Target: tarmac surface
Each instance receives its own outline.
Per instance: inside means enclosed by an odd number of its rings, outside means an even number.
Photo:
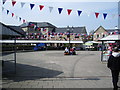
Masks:
[[[19,52],[17,53],[17,57],[16,74],[11,74],[11,72],[7,72],[7,70],[14,70],[14,64],[10,62],[5,62],[3,68],[4,73],[2,79],[2,87],[5,88],[50,88],[93,88],[92,90],[97,88],[97,89],[101,88],[105,88],[105,90],[112,90],[112,83],[110,70],[106,67],[106,62],[101,62],[100,55],[101,57],[101,52],[99,51],[77,51],[77,55],[64,55],[64,51],[38,51],[34,52]],[[11,59],[13,58],[13,54],[11,53],[12,54],[7,54],[2,57],[4,60]]]

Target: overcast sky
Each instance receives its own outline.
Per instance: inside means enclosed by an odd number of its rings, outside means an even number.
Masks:
[[[58,27],[65,27],[69,25],[69,26],[78,27],[78,26],[80,27],[85,26],[87,30],[87,32],[90,32],[91,30],[95,30],[101,25],[106,29],[112,29],[116,27],[114,26],[118,26],[118,2],[119,0],[98,0],[16,0],[17,2],[14,7],[12,6],[11,1],[12,0],[7,0],[5,4],[3,5],[2,6],[2,2],[0,6],[4,7],[6,9],[3,11],[1,10],[2,13],[0,13],[1,17],[0,16],[0,21],[8,25],[19,25],[23,23],[19,21],[15,16],[21,17],[23,19],[24,19],[29,22],[29,21],[38,22],[48,22]],[[106,19],[104,21],[102,13],[106,13],[108,14]],[[63,10],[61,14],[58,13],[58,9],[59,7],[63,8]],[[30,3],[35,4],[34,8],[31,11],[30,7]],[[70,15],[67,14],[67,9],[72,9],[72,11]],[[82,11],[81,16],[78,16],[77,11],[77,10],[81,10]],[[44,5],[44,8],[40,11],[39,9],[39,5]],[[95,17],[95,12],[101,13],[100,14],[98,18]],[[25,4],[23,8],[21,8],[21,2],[25,2]],[[53,7],[53,9],[51,13],[50,14],[49,7]],[[16,15],[13,17],[12,17],[10,13],[14,13]],[[7,16],[6,11],[7,10],[11,11],[10,12]]]

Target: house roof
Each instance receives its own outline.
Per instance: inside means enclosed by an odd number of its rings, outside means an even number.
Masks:
[[[120,41],[120,35],[108,35],[110,36],[106,36],[106,37],[99,40],[100,41]]]
[[[86,29],[85,27],[73,27],[73,30],[72,27],[69,28],[69,29],[71,32],[72,33],[82,33],[80,34],[84,33],[82,34],[87,34]],[[64,28],[55,28],[55,32],[59,33],[68,32],[68,29],[67,27],[62,27]]]
[[[98,28],[103,28],[106,32],[110,33],[111,32],[119,31],[120,33],[120,29],[105,29],[101,26],[97,28],[98,29],[94,31],[94,33],[98,30],[100,29]]]
[[[94,33],[100,29],[101,28],[106,31],[106,29],[105,29],[101,26],[100,26],[92,33]]]
[[[44,28],[48,27],[51,28],[55,28],[55,26],[47,22],[25,22],[27,23],[23,23],[23,24],[19,26],[22,27],[27,27],[31,24],[30,23],[34,24],[38,27]]]
[[[106,29],[106,30],[108,33],[118,31],[120,32],[120,29]]]

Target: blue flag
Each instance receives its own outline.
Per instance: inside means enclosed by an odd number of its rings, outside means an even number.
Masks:
[[[62,13],[63,8],[58,8],[59,14],[61,14],[61,11]]]
[[[36,4],[30,4],[30,5],[31,11],[35,5]]]
[[[83,12],[79,10],[78,10],[78,16],[81,16],[79,15]]]
[[[9,12],[9,10],[7,10],[7,15]]]
[[[107,14],[108,13],[103,13],[104,20],[105,18],[106,20]]]

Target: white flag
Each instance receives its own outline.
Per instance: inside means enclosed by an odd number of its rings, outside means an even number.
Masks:
[[[2,11],[4,11],[4,7],[2,7]]]
[[[52,12],[53,8],[54,7],[49,7],[50,13]]]
[[[22,9],[25,4],[24,2],[21,2],[21,5]]]

